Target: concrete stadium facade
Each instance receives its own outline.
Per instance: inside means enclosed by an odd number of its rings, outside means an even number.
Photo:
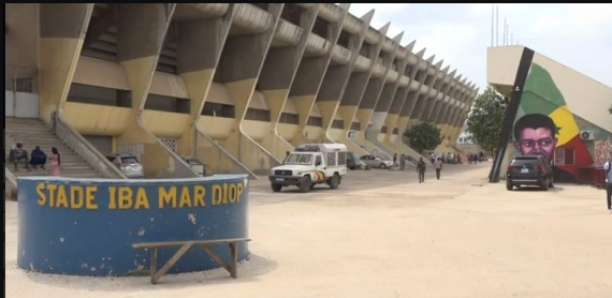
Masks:
[[[464,122],[466,113],[479,92],[474,85],[441,61],[434,63],[434,56],[425,59],[425,50],[413,53],[414,42],[401,47],[403,33],[393,38],[387,37],[388,24],[377,30],[370,26],[374,10],[360,17],[348,13],[350,4],[274,3],[137,4],[91,3],[86,4],[6,4],[6,75],[13,83],[5,89],[18,88],[16,81],[31,80],[31,93],[37,94],[38,117],[48,124],[52,123],[54,113],[103,153],[130,152],[139,155],[149,178],[181,161],[177,156],[194,156],[216,173],[245,172],[252,174],[265,173],[297,145],[308,142],[333,142],[346,144],[349,149],[359,154],[375,151],[385,155],[402,152],[416,159],[420,155],[402,142],[402,132],[419,121],[436,122],[446,140],[439,150],[452,151]]]

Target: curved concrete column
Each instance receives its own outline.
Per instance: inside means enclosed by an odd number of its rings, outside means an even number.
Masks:
[[[414,107],[411,111],[409,116],[409,120],[403,130],[404,131],[408,130],[412,125],[420,120],[420,116],[423,112],[426,106],[429,95],[428,96],[429,91],[432,87],[435,80],[435,75],[429,75],[428,70],[432,65],[435,55],[423,61],[428,65],[424,70],[420,70],[422,73],[422,77],[418,79],[421,83],[418,90],[418,94]],[[427,87],[427,89],[423,88]]]
[[[455,113],[454,118],[451,123],[451,130],[449,138],[451,146],[456,143],[456,138],[460,132],[463,125],[464,120],[466,116],[465,104],[468,96],[469,95],[467,91],[466,84],[467,79],[465,77],[459,85],[460,91],[457,99],[458,101],[458,106]]]
[[[265,173],[269,168],[279,164],[278,160],[262,146],[245,133],[244,124],[246,113],[254,94],[263,65],[278,26],[284,3],[268,3],[267,12],[272,26],[262,33],[230,35],[226,41],[219,65],[219,79],[225,86],[229,92],[234,103],[235,117],[230,134],[225,139],[218,141],[225,149],[249,169],[256,173]],[[245,10],[254,9],[249,4],[239,3],[235,9],[235,13],[245,13]]]
[[[179,139],[178,152],[184,156],[195,156],[209,165],[205,152],[198,152],[197,134],[198,122],[214,77],[216,68],[219,62],[222,51],[225,45],[234,14],[233,12],[235,4],[230,3],[227,12],[220,17],[204,18],[199,18],[175,21],[179,33],[177,39],[177,72],[184,82],[190,101],[190,120],[183,134]],[[178,4],[177,9],[186,10],[194,9],[186,4]]]
[[[444,128],[441,135],[445,136],[450,141],[450,135],[452,128],[452,124],[455,118],[458,109],[460,104],[459,97],[461,93],[461,89],[460,82],[463,75],[458,75],[452,82],[451,93],[450,95],[452,104],[451,104],[447,118],[444,121]]]
[[[374,110],[377,106],[387,82],[387,78],[392,66],[394,65],[396,53],[404,33],[402,32],[393,38],[394,43],[394,48],[389,52],[383,53],[383,63],[384,71],[380,77],[370,78],[358,110],[356,116],[362,124],[361,131],[357,136],[356,142],[365,147],[368,152],[378,151],[389,158],[393,157],[392,150],[378,141],[377,137],[380,130],[373,127],[372,120],[374,114]],[[380,122],[384,122],[384,114],[379,114]],[[388,93],[386,99],[389,102],[393,93]],[[399,83],[399,76],[395,81]],[[391,89],[395,90],[396,88]]]
[[[322,142],[342,142],[349,132],[345,129],[345,122],[342,128],[336,128],[332,126],[342,98],[348,85],[355,62],[360,55],[360,51],[365,39],[365,34],[367,29],[374,16],[375,11],[371,10],[361,17],[362,25],[361,30],[356,34],[351,35],[349,41],[349,50],[351,53],[350,61],[345,65],[330,65],[326,73],[316,101],[319,107],[323,120],[324,134],[321,139]]]
[[[359,136],[367,125],[367,123],[360,123],[364,128],[362,128],[358,131],[353,131],[351,127],[353,122],[354,121],[361,102],[364,97],[366,89],[380,52],[388,30],[390,26],[389,22],[380,29],[379,40],[367,54],[371,64],[365,72],[360,72],[352,73],[349,79],[346,92],[343,95],[340,106],[339,106],[337,111],[344,122],[345,130],[349,131],[349,133],[354,134],[356,139],[364,139],[364,136]],[[347,145],[349,150],[363,154],[368,153],[360,145],[346,135],[341,142]]]
[[[420,69],[419,65],[423,59],[426,49],[426,47],[416,54],[417,58],[417,63],[413,67],[413,75],[409,85],[410,87],[407,93],[407,97],[404,101],[404,104],[400,108],[398,115],[398,119],[395,125],[398,129],[398,139],[402,141],[402,137],[405,131],[408,126],[412,113],[416,108],[420,98],[421,93],[420,91],[425,82],[425,78],[419,76],[426,71]],[[416,89],[411,88],[416,83]]]
[[[293,100],[299,116],[298,132],[291,142],[295,146],[313,141],[314,138],[318,138],[318,136],[309,136],[307,130],[307,123],[312,109],[315,103],[330,64],[334,50],[341,33],[345,19],[349,13],[350,3],[343,3],[338,6],[342,9],[338,20],[330,22],[330,27],[328,30],[328,35],[324,37],[331,45],[328,50],[324,55],[316,57],[309,57],[302,59],[293,85],[290,92],[290,98]]]
[[[453,95],[455,88],[452,87],[454,83],[456,76],[456,71],[457,70],[453,71],[450,79],[448,91],[444,96],[444,100],[443,109],[439,114],[436,120],[437,125],[441,132],[442,139],[447,141],[448,139],[447,135],[445,134],[446,124],[447,119],[454,106],[455,100],[453,97]]]
[[[444,73],[444,70],[440,69],[443,63],[443,59],[433,66],[435,70],[435,74],[431,75],[433,76],[432,84],[428,86],[431,88],[427,92],[427,98],[423,109],[419,117],[418,115],[419,122],[427,122],[428,118],[432,111],[435,105],[437,98],[436,98],[442,83],[443,83],[443,79],[439,79],[439,73]]]
[[[258,81],[259,89],[265,96],[271,115],[272,129],[260,143],[265,148],[278,160],[283,160],[287,151],[293,151],[293,145],[287,141],[278,133],[277,128],[282,113],[289,96],[290,91],[298,72],[299,66],[305,51],[308,38],[311,33],[321,6],[320,4],[315,4],[301,11],[299,27],[304,31],[299,43],[295,46],[281,47],[271,48],[267,56],[261,73]]]
[[[143,124],[141,118],[155,72],[161,50],[176,4],[172,3],[158,4],[138,4],[122,3],[117,6],[117,57],[127,76],[131,91],[120,93],[118,100],[128,103],[131,108],[131,115],[123,133],[116,138],[119,153],[128,153],[137,155],[142,163],[147,177],[174,177],[178,178],[195,177],[195,173],[175,154],[168,148],[152,133],[147,130]]]
[[[61,109],[66,101],[79,58],[93,10],[94,4],[42,3],[39,5],[40,23],[40,56],[39,60],[40,74],[40,102],[39,106],[41,119],[50,126],[53,120],[53,113]]]
[[[366,143],[369,143],[383,152],[390,158],[398,151],[379,140],[379,136],[394,97],[399,87],[401,78],[404,74],[408,65],[410,55],[406,55],[404,58],[399,60],[397,64],[393,63],[388,67],[395,65],[397,74],[395,81],[391,82],[386,81],[389,70],[386,71],[385,80],[382,84],[377,101],[371,110],[370,120],[371,124],[365,129],[365,135]],[[397,45],[398,49],[403,33],[403,32],[393,40],[397,40]],[[407,52],[413,47],[415,42],[413,41],[408,47]],[[395,60],[395,55],[393,55],[393,59]],[[393,52],[397,52],[394,48]],[[359,114],[364,112],[357,112]]]
[[[430,109],[424,116],[424,121],[431,122],[438,124],[435,121],[439,113],[441,112],[444,101],[443,95],[446,94],[450,85],[445,82],[445,78],[449,75],[450,66],[448,66],[442,71],[443,77],[437,79],[436,86],[436,93],[433,99],[433,103]]]

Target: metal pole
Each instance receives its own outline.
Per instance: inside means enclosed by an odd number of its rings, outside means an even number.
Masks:
[[[492,4],[491,24],[491,47],[495,46],[494,45],[494,34],[495,12],[495,4]]]
[[[507,26],[507,21],[505,17],[504,19],[504,24],[503,33],[502,38],[503,36],[502,43],[505,47],[506,43]]]
[[[496,46],[500,45],[499,44],[499,5],[496,5],[496,25],[495,23],[496,29],[495,27],[496,35]]]
[[[513,35],[511,32],[510,37],[510,44],[513,45],[514,45],[513,39]]]

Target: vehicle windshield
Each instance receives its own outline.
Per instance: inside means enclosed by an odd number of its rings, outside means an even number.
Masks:
[[[539,160],[537,159],[514,159],[511,164],[511,166],[535,166],[539,165]]]
[[[284,164],[291,164],[308,165],[312,164],[313,159],[313,155],[312,154],[298,153],[291,153],[285,161]]]

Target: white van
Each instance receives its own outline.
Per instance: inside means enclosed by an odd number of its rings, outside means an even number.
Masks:
[[[280,192],[283,187],[294,185],[298,187],[301,192],[307,192],[313,188],[317,184],[327,183],[331,189],[337,189],[342,179],[347,173],[347,147],[343,144],[305,144],[299,146],[296,151],[289,154],[285,159],[282,165],[271,169],[269,179],[271,183],[271,187],[274,192]]]

